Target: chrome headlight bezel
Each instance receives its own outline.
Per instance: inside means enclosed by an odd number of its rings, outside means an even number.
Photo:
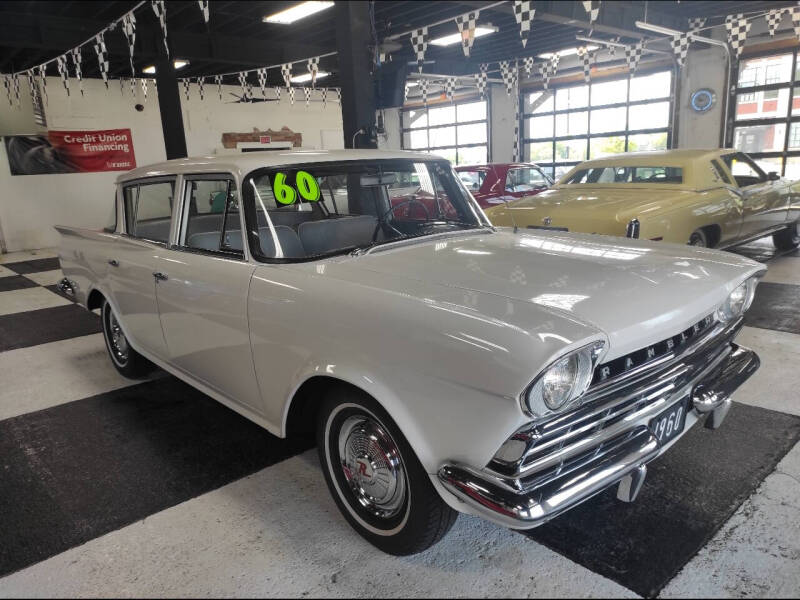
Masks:
[[[605,352],[606,345],[604,341],[599,340],[563,354],[543,369],[527,387],[519,399],[522,410],[528,417],[539,418],[553,414],[561,413],[575,406],[591,384],[595,368]],[[570,381],[568,389],[557,398],[547,393],[548,377],[556,378],[567,365],[574,371]]]
[[[752,276],[740,284],[730,292],[724,301],[717,309],[715,314],[718,321],[724,323],[728,323],[741,317],[750,307],[754,298],[756,288],[760,278],[759,276]]]

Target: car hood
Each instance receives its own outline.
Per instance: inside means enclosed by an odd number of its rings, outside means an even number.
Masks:
[[[342,269],[377,273],[407,280],[409,293],[413,295],[415,288],[410,281],[440,286],[499,296],[541,306],[605,332],[611,343],[609,358],[622,355],[680,332],[714,311],[732,289],[749,276],[764,269],[763,265],[738,255],[680,245],[584,234],[551,232],[499,230],[433,239],[410,240],[378,247],[369,253],[338,263]],[[327,274],[337,277],[335,267]]]

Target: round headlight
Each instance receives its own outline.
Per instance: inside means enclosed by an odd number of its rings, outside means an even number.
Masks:
[[[755,289],[755,282],[752,283],[748,280],[733,290],[719,308],[717,312],[718,319],[723,322],[728,322],[742,315],[751,302]]]
[[[548,367],[533,383],[525,396],[525,401],[527,412],[534,416],[541,416],[564,408],[584,393],[590,384],[594,365],[603,347],[603,343],[598,343],[587,346],[559,359]]]

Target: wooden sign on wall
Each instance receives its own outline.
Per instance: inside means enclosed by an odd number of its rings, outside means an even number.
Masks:
[[[243,133],[231,132],[222,133],[222,142],[224,148],[231,149],[235,149],[240,142],[247,142],[264,143],[261,138],[266,138],[273,142],[291,142],[293,147],[301,147],[302,143],[302,134],[291,131],[288,127],[284,126],[278,132],[270,129],[265,130],[261,130],[254,128],[252,132]]]

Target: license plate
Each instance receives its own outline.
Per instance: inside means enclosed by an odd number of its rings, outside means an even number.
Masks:
[[[685,425],[687,407],[687,400],[685,399],[674,404],[654,418],[650,422],[649,427],[661,445],[664,445],[682,433]]]

